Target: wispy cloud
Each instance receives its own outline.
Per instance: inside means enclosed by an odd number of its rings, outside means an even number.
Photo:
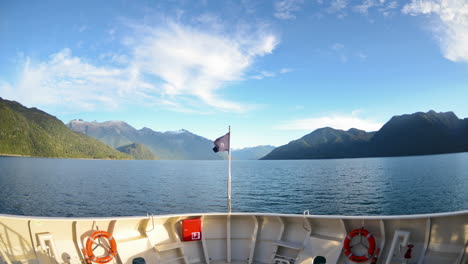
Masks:
[[[347,130],[351,128],[356,128],[367,131],[375,131],[381,128],[383,124],[379,122],[368,119],[357,117],[358,112],[353,111],[352,115],[334,115],[301,119],[283,122],[283,123],[275,127],[276,129],[285,130],[304,130],[311,131],[315,130],[319,128],[327,127],[331,127],[337,129]]]
[[[348,61],[348,57],[345,53],[344,48],[345,50],[345,45],[341,43],[334,43],[329,47],[333,54],[337,56],[339,56],[338,57],[342,63],[346,63]]]
[[[366,60],[368,57],[368,55],[362,52],[358,52],[355,54],[359,59],[364,60]]]
[[[378,11],[380,13],[385,16],[390,16],[398,6],[398,2],[394,0],[393,1],[377,0],[363,0],[352,8],[354,11],[363,15],[368,15],[370,9],[374,9]]]
[[[128,55],[120,54],[112,52],[107,52],[99,55],[99,59],[104,62],[113,63],[120,65],[125,65],[129,63],[130,59]]]
[[[73,110],[93,110],[98,106],[109,108],[116,108],[121,102],[126,101],[129,95],[139,95],[144,96],[146,92],[154,88],[152,84],[144,82],[132,75],[131,70],[112,67],[98,66],[92,64],[81,58],[72,56],[70,49],[64,49],[49,56],[48,60],[41,62],[33,62],[30,58],[26,58],[23,63],[22,70],[16,83],[12,84],[4,82],[0,87],[0,93],[7,98],[18,100],[27,105],[61,105]]]
[[[392,15],[396,13],[399,5],[397,0],[331,0],[327,1],[319,0],[315,0],[321,7],[319,12],[314,16],[321,18],[327,13],[333,15],[335,15],[339,18],[343,18],[347,16],[350,11],[360,14],[364,16],[368,16],[371,12],[372,9],[379,14],[387,17]]]
[[[269,77],[274,77],[280,74],[285,74],[293,71],[293,69],[287,68],[283,68],[278,71],[261,71],[257,74],[250,77],[253,79],[255,79],[260,80]]]
[[[304,0],[276,0],[274,4],[275,12],[274,14],[276,18],[281,19],[287,20],[290,19],[294,19],[297,17],[293,14],[301,9],[301,7],[304,2]]]
[[[227,111],[236,111],[241,112],[245,110],[244,105],[226,100],[216,95],[216,91],[223,87],[223,85],[229,82],[241,80],[247,70],[252,64],[256,58],[272,53],[279,40],[275,35],[261,28],[253,32],[243,32],[227,36],[222,33],[215,33],[205,32],[199,29],[179,24],[175,22],[168,22],[168,24],[160,27],[150,27],[137,25],[138,36],[133,47],[133,63],[138,66],[140,70],[147,74],[156,76],[162,80],[162,95],[168,100],[176,102],[185,97],[194,97],[213,107]]]
[[[346,16],[346,12],[348,5],[348,0],[331,0],[330,3],[329,7],[325,10],[329,13],[334,14],[338,14],[338,18],[342,18]]]
[[[395,14],[396,11],[399,6],[399,5],[397,1],[391,1],[379,8],[379,10],[384,16],[388,16],[387,17],[392,15]]]
[[[330,48],[335,51],[338,51],[343,49],[344,47],[345,46],[341,43],[335,43],[331,45]]]
[[[272,77],[276,76],[276,73],[274,72],[266,71],[262,71],[257,74],[252,76],[251,78],[254,79],[260,80],[268,77]]]
[[[359,13],[368,15],[368,10],[378,4],[378,2],[374,0],[364,0],[363,2],[353,7],[354,10]]]
[[[455,62],[468,62],[468,2],[465,0],[412,0],[411,3],[405,5],[401,11],[405,14],[409,14],[414,16],[421,15],[427,15],[432,22],[431,29],[438,40],[444,57]]]
[[[166,24],[161,24],[155,27],[134,23],[128,25],[132,32],[125,40],[125,44],[130,52],[126,54],[107,52],[93,59],[74,56],[68,48],[51,55],[46,61],[33,61],[27,58],[24,63],[18,79],[10,83],[0,81],[0,93],[8,98],[19,100],[29,105],[59,105],[84,110],[92,110],[98,107],[115,108],[125,103],[152,104],[180,111],[205,111],[210,108],[223,111],[242,112],[248,110],[250,106],[223,98],[216,93],[227,84],[234,81],[241,81],[257,58],[271,54],[279,42],[279,38],[268,30],[267,25],[256,25],[252,26],[240,25],[238,31],[225,32],[220,28],[208,30],[202,27],[188,26],[182,23],[168,20]]]

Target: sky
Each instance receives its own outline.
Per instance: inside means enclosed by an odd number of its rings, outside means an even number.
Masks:
[[[159,131],[187,130],[210,139],[224,135],[231,125],[232,148],[240,148],[259,145],[280,146],[322,127],[327,126],[346,130],[353,127],[376,132],[391,116],[431,110],[439,112],[452,111],[460,118],[468,117],[468,0],[253,0],[221,1],[215,0],[121,1],[6,1],[0,1],[0,97],[44,110],[66,123],[73,119],[93,121],[123,120],[138,129],[146,127]]]

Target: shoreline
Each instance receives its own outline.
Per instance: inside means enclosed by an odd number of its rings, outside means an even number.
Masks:
[[[84,158],[66,157],[52,157],[36,156],[17,154],[10,154],[0,153],[0,157],[19,157],[34,158],[38,158],[57,159],[69,159],[88,160],[134,160],[132,159],[119,159],[101,158]]]

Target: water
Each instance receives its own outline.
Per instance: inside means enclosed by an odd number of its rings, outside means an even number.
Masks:
[[[324,160],[268,161],[233,161],[232,182],[233,211],[252,212],[301,213],[308,208],[313,214],[365,215],[390,215],[443,212],[468,209],[468,153],[442,155],[387,158],[376,158]],[[226,189],[227,161],[127,161],[85,160],[0,157],[0,213],[9,214],[43,216],[119,216],[180,213],[203,212],[226,212]]]

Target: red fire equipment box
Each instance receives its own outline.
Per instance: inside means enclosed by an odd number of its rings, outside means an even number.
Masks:
[[[201,219],[184,219],[186,220],[182,220],[183,240],[184,241],[196,241],[201,240],[202,233],[201,226]]]

